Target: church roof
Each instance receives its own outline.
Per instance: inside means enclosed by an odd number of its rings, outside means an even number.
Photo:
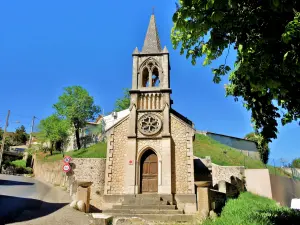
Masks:
[[[160,41],[157,29],[155,18],[154,14],[152,14],[150,20],[146,36],[144,42],[144,43],[141,54],[142,53],[159,53],[162,51],[160,43]]]

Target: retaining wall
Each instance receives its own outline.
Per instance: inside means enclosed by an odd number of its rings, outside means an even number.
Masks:
[[[53,185],[62,187],[69,192],[73,198],[77,188],[76,181],[82,181],[93,182],[91,189],[91,205],[92,205],[100,209],[102,208],[104,189],[105,169],[106,163],[106,159],[98,158],[76,158],[72,160],[71,164],[73,168],[71,172],[67,173],[63,172],[62,168],[64,164],[63,161],[48,162],[38,161],[34,156],[34,164],[33,169],[35,177]]]

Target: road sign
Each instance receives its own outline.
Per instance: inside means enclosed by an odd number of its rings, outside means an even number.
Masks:
[[[64,164],[63,169],[64,172],[69,172],[71,170],[71,166],[68,164]]]
[[[70,156],[65,156],[63,160],[65,163],[70,163],[72,159]]]

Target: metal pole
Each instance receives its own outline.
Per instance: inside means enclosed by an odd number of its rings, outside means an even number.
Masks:
[[[32,139],[32,135],[34,127],[34,124],[35,116],[33,116],[31,129],[29,141],[28,147],[31,147]]]
[[[4,129],[3,137],[2,139],[2,143],[0,151],[0,170],[1,172],[1,168],[3,153],[5,145],[5,141],[6,135],[8,124],[10,114],[10,110],[8,110],[8,113],[6,119],[6,123]]]

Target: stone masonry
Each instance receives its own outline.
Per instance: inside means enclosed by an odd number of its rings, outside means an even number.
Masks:
[[[126,153],[126,147],[128,127],[128,119],[125,119],[118,124],[114,127],[110,134],[108,146],[107,158],[107,162],[106,169],[107,167],[106,180],[106,187],[105,194],[118,194],[123,193],[124,187],[124,156]]]
[[[62,168],[64,163],[62,161],[49,162],[45,162],[35,159],[34,164],[34,171],[35,177],[53,185],[62,187],[71,192],[69,193],[73,195],[76,190],[72,190],[73,186],[76,188],[74,181],[84,181],[93,182],[91,189],[91,204],[98,208],[102,209],[102,204],[103,200],[102,197],[104,193],[104,185],[105,169],[106,159],[96,158],[76,158],[71,161],[74,165],[73,175],[67,176],[65,172],[63,172]]]

